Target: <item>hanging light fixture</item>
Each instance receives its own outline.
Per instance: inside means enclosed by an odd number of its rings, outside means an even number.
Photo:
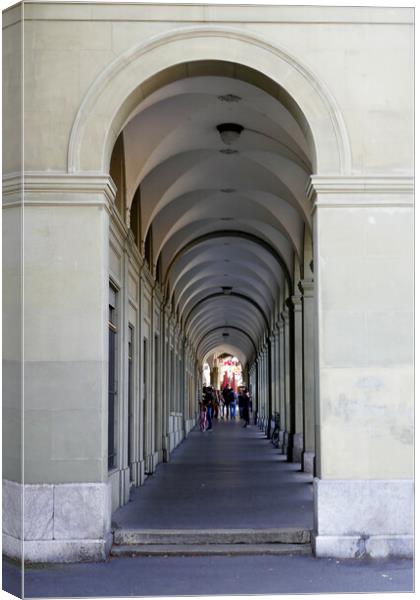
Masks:
[[[238,139],[240,135],[244,128],[244,127],[238,124],[234,123],[222,123],[217,126],[217,129],[220,135],[221,139],[225,145],[230,145]]]

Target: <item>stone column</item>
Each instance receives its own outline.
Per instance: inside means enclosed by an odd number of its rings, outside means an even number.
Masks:
[[[265,382],[265,368],[264,351],[262,348],[260,355],[260,373],[259,386],[260,394],[259,392],[260,400],[260,414],[261,416],[260,425],[263,430],[265,426],[265,392],[264,388]]]
[[[105,559],[111,539],[111,488],[108,482],[108,392],[109,214],[116,190],[108,176],[27,175],[25,179],[25,207],[23,256],[25,297],[23,317],[24,329],[24,438],[23,443],[24,483],[7,479],[13,475],[13,465],[6,454],[3,485],[3,505],[5,509],[3,551],[9,556],[26,560],[51,562]],[[24,528],[21,532],[19,508],[24,494]]]
[[[24,538],[24,485],[23,454],[24,384],[23,309],[24,291],[23,268],[24,232],[23,181],[20,176],[3,176],[3,214],[2,223],[3,233],[2,244],[3,248],[2,267],[3,286],[2,291],[3,307],[3,331],[2,402],[2,434],[3,498],[2,502],[3,514],[3,551],[7,556],[20,559],[24,556],[23,542]],[[14,57],[9,55],[9,59],[14,65],[20,86],[23,80],[18,52]],[[15,582],[19,587],[14,594],[22,598],[23,565],[20,561],[20,573]],[[23,140],[22,131],[15,130],[13,136],[17,142]],[[15,100],[20,114],[19,105],[19,93]],[[52,497],[48,493],[48,502],[52,504]],[[48,512],[46,516],[41,515],[43,522],[48,518]],[[7,113],[7,108],[3,103],[3,110]]]
[[[312,191],[315,196],[314,233],[315,296],[318,349],[316,368],[316,478],[314,482],[315,525],[313,542],[316,556],[360,556],[385,557],[389,555],[410,556],[413,551],[413,424],[413,183],[410,177],[393,177],[388,175],[383,177],[368,178],[314,177]]]
[[[305,472],[314,474],[315,448],[315,359],[314,355],[315,351],[314,328],[314,284],[312,279],[304,279],[299,283],[299,287],[302,292],[303,332],[303,369],[304,413],[304,450],[302,458],[302,467]]]
[[[284,383],[285,379],[284,364],[284,321],[280,318],[279,325],[279,377],[280,413],[280,425],[279,448],[283,449],[284,440],[286,428],[286,417],[285,394],[285,390]]]
[[[264,347],[262,351],[262,369],[261,390],[263,402],[263,429],[266,430],[267,424],[267,379],[266,348]]]
[[[260,402],[259,385],[260,375],[259,368],[260,370],[259,359],[257,355],[255,362],[255,387],[254,408],[254,423],[259,426],[260,420]]]
[[[170,458],[169,422],[170,404],[170,400],[169,396],[170,392],[170,326],[169,322],[170,316],[167,304],[165,304],[163,308],[163,321],[164,325],[162,335],[163,350],[162,373],[164,374],[163,391],[163,405],[162,436],[163,458],[164,462],[169,462]]]
[[[273,331],[273,341],[272,345],[273,349],[273,412],[280,413],[280,397],[279,382],[280,378],[279,355],[279,329],[277,323]]]
[[[272,369],[272,360],[273,362],[272,353],[272,343],[270,338],[268,336],[267,341],[267,436],[269,440],[271,436],[271,419],[273,411],[273,398]]]
[[[284,350],[283,354],[284,360],[284,387],[285,421],[285,429],[282,452],[291,460],[292,437],[291,426],[291,405],[290,382],[290,335],[289,312],[287,308],[280,314],[284,324]]]
[[[302,328],[302,302],[300,296],[295,295],[291,297],[293,309],[294,329],[294,383],[295,387],[294,391],[295,411],[295,432],[293,436],[293,462],[302,462],[303,444],[303,365]]]

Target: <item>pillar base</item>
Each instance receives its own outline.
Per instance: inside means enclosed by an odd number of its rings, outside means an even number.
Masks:
[[[301,463],[302,463],[303,445],[303,433],[295,433],[293,436],[292,462]]]
[[[106,561],[109,555],[113,541],[113,536],[110,532],[105,539],[98,540],[94,539],[64,540],[41,540],[23,541],[3,533],[2,539],[3,549],[3,553],[10,558],[32,563],[62,563],[91,562]]]
[[[315,471],[315,453],[311,452],[304,452],[302,456],[302,466],[303,472],[308,473],[314,475]]]
[[[411,557],[413,553],[414,482],[410,480],[326,480],[314,479],[315,527],[312,541],[314,553],[316,557],[359,558],[365,556],[374,558],[399,557]]]
[[[290,435],[291,434],[287,431],[285,431],[283,435],[283,443],[281,449],[281,453],[286,455],[287,457],[287,450],[289,446],[290,440],[289,441]]]
[[[3,479],[3,552],[11,558],[33,562],[73,562],[106,560],[112,544],[111,523],[111,482],[103,483],[35,484],[24,485]],[[21,510],[22,494],[24,505],[23,540],[22,539],[22,514]]]
[[[170,440],[168,435],[164,435],[166,436],[163,436],[163,449],[162,447],[163,462],[167,463],[170,462]]]
[[[158,452],[154,452],[154,453],[147,455],[144,462],[145,466],[145,472],[148,476],[154,473],[156,469],[158,462]]]
[[[343,559],[368,557],[377,559],[382,558],[394,557],[399,558],[412,558],[414,547],[414,540],[413,536],[373,536],[367,539],[363,536],[319,536],[315,535],[312,543],[314,556],[321,558],[339,558]]]

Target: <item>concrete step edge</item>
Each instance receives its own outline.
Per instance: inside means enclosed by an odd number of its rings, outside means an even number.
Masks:
[[[200,544],[190,544],[192,545],[181,544],[161,545],[127,545],[113,546],[111,550],[111,556],[163,556],[167,555],[178,556],[235,555],[266,555],[270,554],[275,555],[298,554],[312,554],[311,544]]]
[[[310,542],[311,533],[310,529],[292,528],[283,529],[273,529],[213,530],[140,530],[118,529],[114,531],[114,544],[191,544],[219,544],[223,543],[234,544],[243,544],[250,543],[255,544],[274,543],[278,544],[281,543],[304,544]]]

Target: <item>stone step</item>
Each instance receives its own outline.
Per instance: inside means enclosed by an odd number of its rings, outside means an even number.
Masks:
[[[180,544],[190,545],[235,544],[306,544],[310,542],[311,530],[299,528],[275,528],[271,529],[186,529],[171,530],[155,529],[148,530],[132,529],[115,529],[114,534],[114,545],[152,545],[157,544],[161,545]]]
[[[277,543],[269,544],[243,544],[235,543],[233,544],[145,544],[147,545],[134,544],[114,545],[111,550],[111,556],[194,556],[227,555],[231,556],[254,555],[307,555],[312,553],[311,545],[302,543],[298,544]]]

